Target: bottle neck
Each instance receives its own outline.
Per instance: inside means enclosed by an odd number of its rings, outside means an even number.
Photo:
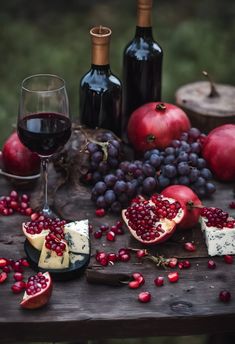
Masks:
[[[97,66],[108,66],[109,64],[109,45],[107,44],[97,44],[93,42],[92,45],[92,53],[91,64]]]
[[[140,37],[149,38],[153,39],[152,31],[152,27],[141,27],[137,26],[136,28],[135,37]]]
[[[137,0],[137,27],[146,28],[148,28],[152,26],[152,0]]]
[[[98,72],[100,74],[104,74],[102,73],[108,74],[106,73],[110,74],[111,73],[110,66],[109,64],[103,65],[92,64],[94,63],[91,64],[91,69]]]

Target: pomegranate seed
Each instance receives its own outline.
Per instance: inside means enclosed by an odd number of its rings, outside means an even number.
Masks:
[[[28,209],[28,204],[25,202],[21,202],[20,205],[21,208],[25,210],[27,207]]]
[[[119,259],[118,258],[116,254],[114,253],[109,253],[107,256],[108,261],[115,262]]]
[[[107,257],[100,259],[100,264],[103,266],[107,266],[108,265],[108,261]]]
[[[95,257],[97,262],[100,262],[101,259],[106,258],[106,253],[104,252],[97,252]]]
[[[178,268],[180,269],[184,269],[182,268],[184,267],[182,262],[179,262],[178,264]]]
[[[99,229],[95,231],[94,234],[95,239],[100,239],[102,236],[102,231]]]
[[[21,281],[18,281],[12,285],[11,288],[13,292],[13,293],[17,294],[21,292],[25,289],[26,285],[25,282]]]
[[[16,272],[15,274],[14,272],[13,278],[17,281],[22,281],[23,279],[24,278],[22,273],[18,272]]]
[[[101,225],[100,228],[101,231],[104,232],[108,230],[109,228],[109,226],[107,225]]]
[[[9,215],[9,211],[6,207],[5,209],[3,209],[2,213],[4,216],[8,216]]]
[[[8,276],[6,272],[1,272],[0,275],[0,283],[2,283],[6,280]]]
[[[141,292],[138,296],[138,300],[143,303],[146,303],[150,301],[151,299],[151,294],[149,292],[145,291],[146,292]]]
[[[96,209],[95,214],[97,217],[102,217],[106,215],[106,213],[105,209],[101,208],[100,209]]]
[[[129,249],[125,248],[121,248],[120,250],[119,248],[118,254],[119,256],[125,254],[129,254]]]
[[[172,272],[168,274],[168,278],[169,282],[174,283],[175,283],[179,280],[179,276],[178,272]]]
[[[12,192],[11,190],[10,197],[12,200],[17,200],[18,198],[18,194],[14,189]]]
[[[138,249],[140,250],[136,251],[136,257],[139,259],[143,258],[144,256],[148,255],[147,250],[145,249]]]
[[[6,266],[2,268],[2,271],[7,273],[11,272],[11,270],[10,266]]]
[[[142,286],[145,282],[143,275],[137,272],[138,273],[133,273],[132,276],[134,279],[134,280],[138,281],[139,285]]]
[[[182,260],[183,268],[186,269],[187,269],[191,267],[191,265],[190,261],[186,260],[184,260],[183,262]]]
[[[13,266],[13,270],[16,272],[23,272],[23,270],[19,261],[16,261]]]
[[[140,287],[140,285],[138,281],[139,280],[135,280],[130,282],[129,282],[128,286],[130,287],[128,288],[135,289],[136,289]]]
[[[0,258],[0,268],[2,268],[8,265],[8,261],[4,258]]]
[[[25,214],[25,215],[30,216],[33,212],[32,208],[28,207],[27,209],[26,207]]]
[[[220,301],[224,302],[225,303],[229,302],[231,298],[231,295],[229,291],[225,290],[224,290],[219,293],[219,297]]]
[[[234,209],[235,209],[235,202],[234,201],[229,204],[229,208]]]
[[[188,242],[184,244],[184,249],[187,251],[192,252],[196,251],[196,247],[195,244],[192,243],[192,242]]]
[[[208,268],[211,269],[215,269],[216,268],[216,264],[212,259],[208,261]]]
[[[21,201],[27,203],[28,203],[29,199],[28,195],[27,194],[23,194],[21,197]]]
[[[178,263],[178,259],[176,258],[170,258],[167,263],[167,265],[171,268],[175,268],[176,267]]]
[[[224,261],[228,264],[233,264],[233,256],[229,255],[225,255],[224,257]]]
[[[117,229],[116,225],[114,225],[110,227],[110,230],[114,232],[116,235],[117,233],[116,234],[117,230]]]
[[[32,214],[31,215],[31,221],[35,221],[39,218],[39,214],[38,213],[34,213]]]
[[[106,234],[106,239],[109,241],[115,241],[116,237],[115,233],[112,231],[108,231]]]
[[[125,253],[121,255],[120,254],[118,255],[119,261],[124,262],[128,262],[129,261],[131,257],[129,253]]]
[[[25,267],[29,267],[30,266],[28,261],[26,260],[28,259],[23,258],[22,257],[19,261],[21,265],[21,266]]]
[[[123,223],[120,219],[118,222],[117,220],[116,227],[118,228],[122,228],[123,224]]]
[[[162,276],[158,276],[154,281],[155,285],[159,287],[164,285],[164,277]]]
[[[116,230],[115,234],[119,235],[123,235],[125,233],[123,229],[121,228],[116,228]]]
[[[18,202],[14,201],[11,201],[10,203],[10,207],[15,210],[17,210],[19,205],[18,206]]]

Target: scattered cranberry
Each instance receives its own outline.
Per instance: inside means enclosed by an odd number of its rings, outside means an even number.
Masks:
[[[148,253],[146,249],[140,249],[136,251],[136,257],[139,259],[143,258],[144,256],[148,255]]]
[[[233,256],[229,255],[225,255],[224,257],[224,261],[228,264],[233,264]]]
[[[130,287],[128,288],[135,289],[136,289],[140,287],[140,285],[138,281],[136,280],[129,282],[128,286]]]
[[[164,277],[162,276],[158,276],[154,281],[155,285],[159,287],[164,285]]]
[[[101,208],[100,209],[96,209],[95,213],[97,217],[102,217],[106,215],[106,213],[105,209]]]
[[[96,239],[100,239],[102,236],[102,231],[99,229],[97,229],[94,233],[95,240]]]
[[[3,268],[8,265],[8,261],[4,258],[0,258],[0,268]]]
[[[196,247],[195,244],[194,244],[191,242],[186,242],[184,245],[184,249],[187,251],[192,252],[196,251]]]
[[[174,283],[178,282],[179,278],[179,276],[178,272],[172,272],[168,274],[168,278],[169,282]]]
[[[13,278],[17,281],[22,281],[24,277],[23,278],[23,274],[19,272],[15,272],[13,276]]]
[[[12,285],[11,288],[13,292],[13,293],[17,294],[21,292],[25,289],[26,285],[25,282],[21,281],[18,281]]]
[[[212,259],[208,261],[208,268],[211,269],[215,269],[216,267],[216,262],[215,264],[214,259],[213,261]]]
[[[178,259],[176,258],[170,258],[167,263],[167,265],[171,268],[175,268],[176,267],[178,263]]]
[[[231,295],[229,291],[225,290],[224,290],[219,293],[219,297],[220,301],[224,302],[225,303],[229,302],[231,298]]]
[[[0,284],[4,282],[7,278],[8,276],[6,272],[1,272],[0,275]]]
[[[109,230],[106,234],[106,239],[109,241],[115,241],[116,237],[115,233],[114,232],[110,230],[110,232]]]
[[[145,291],[146,292],[141,292],[138,296],[138,300],[143,303],[146,303],[150,301],[151,299],[151,294],[149,292]]]

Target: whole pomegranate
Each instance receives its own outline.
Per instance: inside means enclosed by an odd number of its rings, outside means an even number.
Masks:
[[[172,104],[156,102],[150,102],[136,109],[132,114],[129,120],[127,129],[129,141],[132,144],[136,151],[143,152],[150,149],[157,148],[163,149],[170,145],[171,141],[179,138],[182,132],[187,132],[191,126],[188,118],[184,111]]]
[[[222,181],[235,181],[235,161],[234,157],[235,153],[235,124],[227,124],[218,127],[211,131],[205,140],[203,145],[202,154],[204,158],[207,162],[210,168],[217,178]]]
[[[32,175],[38,173],[40,166],[40,159],[37,154],[32,152],[21,143],[18,136],[15,131],[6,141],[3,147],[2,152],[2,159],[5,171],[16,175],[23,176]]]
[[[164,197],[168,197],[177,200],[180,204],[183,210],[184,215],[182,219],[177,225],[177,229],[186,230],[184,229],[189,229],[195,226],[198,222],[200,215],[202,204],[200,200],[196,194],[188,187],[183,185],[173,185],[164,189],[161,193]]]

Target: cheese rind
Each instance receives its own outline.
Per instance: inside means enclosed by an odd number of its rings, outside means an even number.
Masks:
[[[39,260],[38,265],[40,267],[44,269],[64,269],[69,267],[69,256],[68,247],[67,243],[63,240],[61,241],[64,242],[66,246],[65,250],[63,252],[63,256],[58,256],[55,251],[46,248],[45,244],[45,240],[44,242]]]
[[[235,254],[235,228],[231,228],[225,227],[221,229],[211,226],[213,227],[208,227],[206,223],[207,223],[207,219],[203,217],[200,218],[202,232],[204,233],[205,240],[207,247],[209,256],[222,255],[228,255]]]
[[[69,247],[69,251],[73,253],[88,254],[89,254],[90,250],[89,239],[89,231],[88,220],[83,220],[81,221],[76,221],[65,225],[64,228],[65,239],[67,242]]]

